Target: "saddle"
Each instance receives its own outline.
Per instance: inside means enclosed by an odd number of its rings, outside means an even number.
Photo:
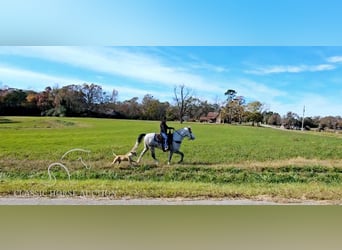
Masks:
[[[155,133],[154,140],[159,143],[163,145],[163,138],[161,134]],[[173,140],[173,134],[170,130],[168,134],[167,133],[168,138],[167,141],[169,148],[171,147]]]
[[[163,142],[163,138],[161,134],[155,133],[154,140],[157,142],[162,144]]]

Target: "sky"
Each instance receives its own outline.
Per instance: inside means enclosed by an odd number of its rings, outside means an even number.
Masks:
[[[0,17],[0,44],[7,45],[135,45],[157,46],[164,45],[168,46],[203,45],[302,45],[342,45],[342,33],[340,32],[342,1],[338,0],[72,0],[13,0],[9,1],[1,0]]]
[[[305,105],[306,116],[342,115],[342,47],[322,46],[179,46],[95,46],[91,47],[83,46],[0,46],[0,87],[6,86],[23,89],[30,89],[41,92],[46,86],[59,87],[72,84],[94,83],[102,86],[103,90],[110,94],[114,88],[118,91],[118,98],[122,101],[138,96],[141,101],[144,95],[149,94],[161,101],[173,102],[174,88],[183,85],[192,91],[194,97],[214,103],[223,103],[227,97],[223,94],[229,89],[237,90],[237,95],[244,96],[247,102],[260,101],[271,111],[277,112],[283,115],[290,111],[301,115]]]
[[[234,89],[249,102],[256,100],[262,102],[270,110],[285,115],[289,110],[301,115],[305,104],[305,116],[342,115],[342,103],[339,99],[342,93],[341,81],[342,33],[340,32],[342,1],[338,0],[200,0],[95,0],[52,0],[46,1],[32,0],[1,1],[0,18],[0,87],[6,86],[41,91],[47,86],[63,86],[67,84],[95,83],[101,85],[105,91],[110,92],[114,89],[118,90],[120,100],[129,99],[136,96],[142,99],[145,94],[150,94],[162,101],[172,101],[174,87],[183,84],[192,90],[195,96],[210,102],[221,102],[225,100],[224,92],[228,89]]]

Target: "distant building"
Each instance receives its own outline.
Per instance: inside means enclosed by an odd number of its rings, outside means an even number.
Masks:
[[[208,116],[204,116],[200,117],[200,122],[217,123],[221,123],[221,116],[220,112],[210,112],[206,115]]]

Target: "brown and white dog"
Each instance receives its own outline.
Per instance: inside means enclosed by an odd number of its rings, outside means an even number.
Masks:
[[[124,155],[116,155],[114,152],[113,154],[115,157],[112,163],[110,164],[112,165],[116,163],[118,163],[118,165],[123,161],[128,161],[129,163],[130,164],[135,163],[137,162],[132,159],[133,156],[137,156],[137,154],[135,151],[131,151],[126,154]]]

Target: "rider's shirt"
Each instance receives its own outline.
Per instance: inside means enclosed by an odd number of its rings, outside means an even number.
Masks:
[[[160,123],[160,131],[161,133],[165,133],[166,134],[167,133],[167,129],[169,128],[166,123],[167,122],[163,121]]]

